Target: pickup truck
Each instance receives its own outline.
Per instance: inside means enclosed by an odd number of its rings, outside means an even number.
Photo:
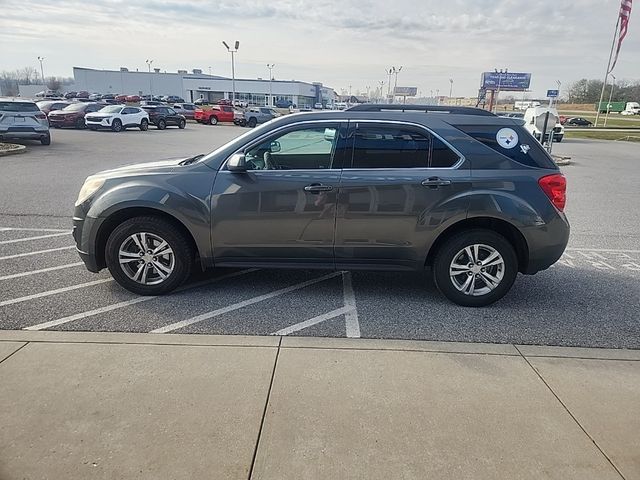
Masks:
[[[270,107],[253,107],[248,109],[244,113],[244,124],[252,128],[254,128],[257,124],[264,123],[273,119],[282,115]]]
[[[215,125],[219,122],[234,122],[234,111],[233,107],[225,105],[212,105],[210,106],[200,106],[194,110],[194,119],[199,123],[203,123],[213,125]]]

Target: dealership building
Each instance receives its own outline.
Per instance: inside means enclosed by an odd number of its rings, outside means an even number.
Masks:
[[[73,67],[74,86],[67,86],[66,90],[83,90],[91,92],[137,95],[177,95],[188,101],[194,101],[200,98],[213,102],[222,99],[231,99],[234,84],[231,78],[204,74],[201,70],[195,69],[190,72],[180,70],[174,73],[165,72],[155,69],[150,72],[130,71],[124,66],[118,71]],[[335,91],[317,82],[309,83],[295,80],[287,81],[282,80],[244,79],[235,78],[235,98],[248,104],[268,105],[270,94],[273,98],[272,105],[281,102],[291,103],[300,107],[312,106],[316,103],[333,104],[337,96]]]

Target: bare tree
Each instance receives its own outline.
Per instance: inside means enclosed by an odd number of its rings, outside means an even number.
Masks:
[[[49,77],[46,82],[47,88],[54,91],[58,91],[61,87],[61,83],[59,79],[55,77]]]
[[[31,84],[36,84],[43,79],[39,78],[38,72],[36,68],[32,66],[26,66],[16,71],[17,80],[22,84],[30,85]]]

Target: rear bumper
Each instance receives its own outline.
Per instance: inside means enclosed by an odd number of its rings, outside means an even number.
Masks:
[[[15,139],[39,139],[48,135],[49,135],[49,129],[47,128],[37,129],[35,128],[28,131],[14,131],[6,129],[0,131],[0,138]]]
[[[527,274],[534,274],[540,271],[547,269],[559,260],[564,252],[568,243],[570,232],[570,227],[568,222],[564,213],[559,213],[557,217],[543,226],[526,228],[522,232],[527,242],[529,255],[527,265],[522,269],[522,273]]]

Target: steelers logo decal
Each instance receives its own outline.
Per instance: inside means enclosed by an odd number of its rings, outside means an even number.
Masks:
[[[516,147],[518,143],[518,136],[517,132],[510,128],[503,128],[498,131],[496,135],[496,139],[498,143],[502,148],[509,149]]]

